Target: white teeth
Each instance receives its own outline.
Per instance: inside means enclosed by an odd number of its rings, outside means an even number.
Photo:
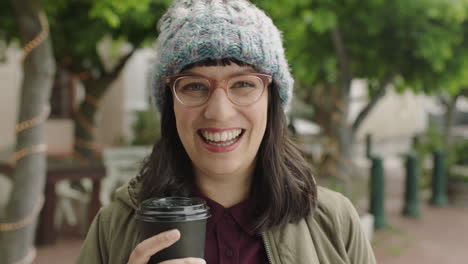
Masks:
[[[234,129],[232,130],[220,132],[209,132],[204,130],[200,130],[203,137],[209,141],[220,143],[224,143],[227,141],[231,141],[235,139],[241,134],[242,130],[243,129]]]

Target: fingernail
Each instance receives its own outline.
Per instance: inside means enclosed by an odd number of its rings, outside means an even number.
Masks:
[[[171,240],[177,239],[179,236],[179,231],[176,229],[169,231],[166,235],[167,238]]]

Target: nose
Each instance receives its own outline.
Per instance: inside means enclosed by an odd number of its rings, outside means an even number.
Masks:
[[[204,114],[205,118],[212,120],[218,121],[222,121],[227,120],[233,116],[234,116],[236,112],[235,107],[229,99],[225,90],[221,89],[214,89],[207,103]]]

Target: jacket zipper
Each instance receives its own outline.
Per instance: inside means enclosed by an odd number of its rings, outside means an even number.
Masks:
[[[267,240],[266,232],[262,232],[261,235],[264,243],[266,254],[267,255],[268,263],[273,264],[272,257],[272,255],[270,247],[268,243],[268,238]]]

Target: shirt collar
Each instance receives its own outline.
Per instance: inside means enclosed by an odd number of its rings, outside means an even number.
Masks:
[[[209,198],[204,195],[198,190],[194,191],[194,195],[201,198],[205,200],[207,204],[210,209],[211,216],[208,220],[207,231],[211,231],[211,229],[215,227],[218,222],[226,213],[231,215],[235,222],[247,233],[252,236],[256,235],[256,231],[252,223],[253,219],[253,212],[251,202],[249,198],[239,203],[228,208],[226,208],[217,202]]]

